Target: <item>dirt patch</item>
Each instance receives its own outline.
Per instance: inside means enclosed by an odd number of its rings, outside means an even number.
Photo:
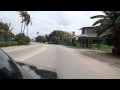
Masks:
[[[103,52],[89,51],[83,51],[85,52],[80,52],[87,56],[93,58],[95,58],[97,60],[108,63],[111,65],[113,65],[119,67],[120,67],[120,56],[113,55],[112,53]]]

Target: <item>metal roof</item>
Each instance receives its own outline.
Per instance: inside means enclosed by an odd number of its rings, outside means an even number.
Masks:
[[[78,30],[83,30],[87,28],[92,29],[97,27],[83,27]]]

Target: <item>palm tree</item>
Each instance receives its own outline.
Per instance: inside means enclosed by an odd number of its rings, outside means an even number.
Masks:
[[[18,11],[20,15],[21,18],[22,16],[21,27],[21,34],[22,34],[23,22],[24,16],[25,18],[26,12],[24,11]]]
[[[39,33],[40,32],[37,32],[37,36]]]
[[[72,30],[72,35],[75,36],[75,32],[73,31]]]
[[[26,21],[27,31],[26,35],[28,36],[28,28],[30,22],[32,26],[32,22],[31,19],[29,19]]]
[[[104,32],[109,31],[110,31],[110,34],[106,36],[111,36],[109,38],[111,39],[112,43],[116,49],[116,53],[119,54],[120,54],[120,47],[119,49],[120,45],[120,11],[101,11],[105,14],[103,15],[98,15],[90,17],[92,19],[96,18],[100,18],[100,19],[96,21],[93,25],[94,26],[96,26],[96,27],[94,31],[96,31],[98,37],[99,36]],[[95,25],[99,25],[97,26]]]
[[[28,27],[31,22],[31,26],[32,24],[32,22],[30,16],[27,12],[26,10],[23,21],[22,22],[26,23],[24,24],[24,28],[23,33],[25,29],[25,26],[27,26],[27,36],[28,34]]]
[[[25,35],[28,35],[28,27],[31,22],[31,24],[32,26],[32,22],[30,16],[27,11],[19,11],[21,18],[22,16],[22,20],[21,24],[22,22],[21,27],[21,34],[22,32],[23,23],[24,23],[24,27],[23,32],[23,34],[25,30],[25,26],[27,26],[27,34]]]
[[[10,38],[13,36],[11,36],[12,32],[11,31],[15,28],[11,28],[10,30],[11,24],[10,22],[7,29],[7,32]]]

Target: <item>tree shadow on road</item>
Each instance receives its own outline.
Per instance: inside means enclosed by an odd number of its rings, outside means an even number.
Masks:
[[[88,48],[82,48],[74,46],[66,46],[64,47],[75,49],[86,49]],[[88,50],[89,50],[90,49],[88,49]]]

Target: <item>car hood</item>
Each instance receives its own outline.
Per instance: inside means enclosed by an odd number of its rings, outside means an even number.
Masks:
[[[55,71],[57,70],[53,69],[44,67],[38,67],[31,65],[27,63],[16,62],[17,64],[21,66],[22,69],[24,69],[24,71],[28,74],[34,79],[57,79],[57,73]]]

